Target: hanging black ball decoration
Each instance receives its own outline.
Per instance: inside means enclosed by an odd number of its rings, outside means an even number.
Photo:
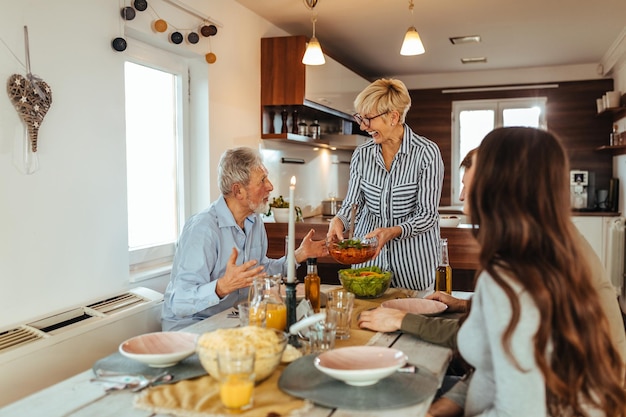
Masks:
[[[175,44],[181,44],[184,38],[182,34],[180,32],[176,31],[177,32],[173,32],[170,36],[171,41]]]
[[[214,36],[217,32],[217,27],[214,25],[203,25],[200,30],[201,34],[205,37]]]
[[[121,14],[122,18],[129,21],[134,19],[136,15],[136,14],[135,10],[131,7],[125,7],[121,9]]]
[[[136,10],[140,11],[144,11],[147,9],[148,5],[147,1],[145,0],[134,0],[133,5]]]
[[[190,32],[187,37],[188,42],[192,44],[195,44],[199,42],[199,35],[195,32]]]
[[[127,47],[127,43],[125,39],[120,37],[116,37],[118,38],[113,39],[112,44],[113,49],[116,51],[120,52],[124,51]]]

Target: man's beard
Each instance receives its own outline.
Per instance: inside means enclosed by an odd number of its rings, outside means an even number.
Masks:
[[[264,214],[268,212],[269,210],[268,204],[262,201],[256,205],[253,204],[255,203],[250,202],[249,205],[249,209],[253,212],[257,214]]]

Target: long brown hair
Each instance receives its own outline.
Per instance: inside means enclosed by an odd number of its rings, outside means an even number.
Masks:
[[[576,415],[585,415],[583,404],[594,404],[608,416],[626,417],[626,392],[624,388],[625,366],[609,335],[609,325],[592,282],[591,269],[579,244],[580,238],[570,218],[569,162],[563,147],[554,134],[534,128],[499,128],[484,137],[477,154],[476,171],[469,194],[470,216],[475,236],[481,247],[480,264],[506,292],[512,307],[512,318],[502,337],[502,343],[510,359],[519,366],[511,352],[511,337],[520,319],[520,304],[513,289],[502,276],[517,282],[532,296],[541,315],[539,328],[534,338],[534,357],[545,378],[548,407],[551,415],[562,415],[569,411]]]

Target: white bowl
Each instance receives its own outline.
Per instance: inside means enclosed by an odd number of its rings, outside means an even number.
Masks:
[[[408,359],[406,355],[401,351],[392,348],[373,346],[355,346],[335,349],[323,353],[316,357],[314,361],[314,366],[320,371],[331,377],[342,381],[349,385],[356,386],[365,386],[372,385],[389,376],[405,365]]]
[[[194,353],[196,345],[197,334],[182,332],[156,332],[141,335],[129,339],[123,342],[119,346],[119,352],[123,355],[129,358],[146,364],[150,366],[159,368],[172,366]]]
[[[407,298],[403,299],[399,299],[389,300],[382,303],[381,306],[387,308],[392,308],[404,311],[412,314],[431,315],[438,314],[446,310],[448,307],[445,303],[435,300],[416,298]]]
[[[232,328],[221,328],[203,334],[199,337],[196,349],[201,364],[208,374],[216,378],[218,377],[217,358],[217,351],[240,345],[251,345],[255,350],[255,382],[260,382],[271,376],[281,362],[283,354],[288,343],[289,337],[287,333],[276,329],[253,326],[245,326]]]
[[[440,228],[441,227],[456,227],[460,224],[461,220],[462,219],[458,216],[452,215],[441,215],[439,221]]]
[[[271,208],[273,215],[274,213],[274,218],[276,222],[281,223],[287,223],[289,220],[289,208]]]

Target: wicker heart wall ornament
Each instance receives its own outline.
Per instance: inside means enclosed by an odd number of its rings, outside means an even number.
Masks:
[[[23,120],[27,127],[32,152],[36,152],[37,148],[38,132],[42,122],[52,103],[52,91],[48,84],[44,81],[33,76],[24,77],[18,74],[13,74],[9,79],[7,85],[8,94],[20,117]]]

